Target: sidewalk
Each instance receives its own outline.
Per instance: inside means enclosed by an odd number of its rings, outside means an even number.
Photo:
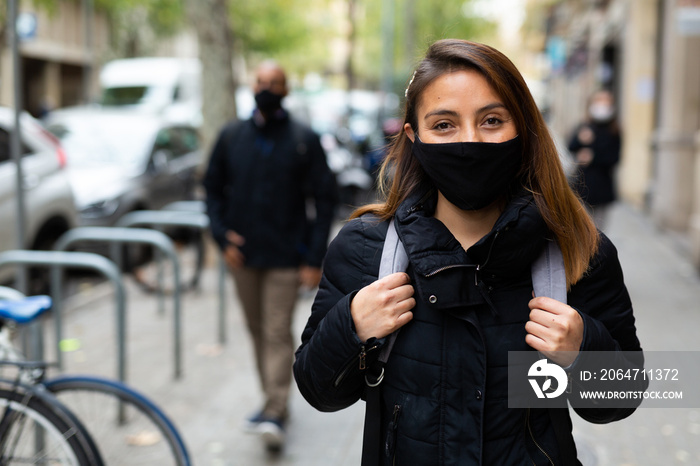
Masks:
[[[359,464],[364,407],[362,403],[337,413],[318,413],[307,404],[295,389],[293,393],[287,446],[281,455],[269,456],[257,438],[243,433],[240,427],[242,420],[258,408],[260,401],[248,335],[233,296],[232,283],[227,279],[227,344],[218,345],[218,284],[216,267],[211,266],[203,274],[200,292],[183,294],[183,377],[173,381],[172,298],[166,299],[166,313],[160,316],[156,297],[142,292],[127,279],[128,315],[128,383],[147,394],[168,413],[179,427],[196,466],[269,465],[327,465],[342,466]],[[619,204],[612,213],[608,234],[618,248],[628,287],[635,306],[640,340],[645,350],[700,350],[697,333],[700,328],[700,278],[671,237],[658,233],[644,216],[627,206]],[[640,409],[629,418],[617,423],[599,426],[582,422],[574,415],[576,436],[582,462],[586,466],[696,464],[700,462],[700,408],[692,410]],[[111,284],[88,287],[68,303],[63,337],[75,339],[81,344],[79,350],[65,354],[66,372],[99,374],[114,377],[116,373],[115,317]],[[298,338],[310,311],[312,298],[306,297],[300,301],[296,311],[295,332]],[[53,341],[50,336],[46,344],[48,358],[52,357]]]

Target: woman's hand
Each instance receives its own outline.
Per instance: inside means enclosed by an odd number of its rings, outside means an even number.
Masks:
[[[408,275],[404,271],[386,276],[361,289],[352,300],[350,308],[357,335],[363,343],[372,337],[382,338],[390,334],[410,321],[414,315],[411,311],[416,303],[413,297],[414,291]]]
[[[530,314],[530,320],[524,325],[527,332],[526,339],[527,344],[538,351],[551,360],[564,367],[568,366],[573,363],[577,356],[583,339],[583,333],[584,327],[583,320],[578,312],[570,306],[554,299],[546,297],[536,297],[529,302]]]

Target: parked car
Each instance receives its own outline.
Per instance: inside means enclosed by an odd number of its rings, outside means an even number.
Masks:
[[[22,186],[24,191],[25,233],[21,245],[17,240],[17,206],[16,165],[11,156],[10,145],[11,134],[14,130],[14,110],[0,106],[0,251],[20,248],[42,250],[51,250],[56,239],[78,223],[73,193],[65,167],[66,163],[65,154],[58,140],[45,130],[38,121],[24,112],[20,119],[21,135],[22,171],[23,175]],[[37,272],[30,274],[29,292],[41,292],[46,290],[46,273]],[[0,282],[6,283],[12,280],[14,274],[10,268],[4,267],[0,270]]]
[[[52,112],[45,121],[47,129],[60,140],[67,153],[67,167],[82,225],[101,226],[113,226],[123,214],[136,210],[153,210],[175,201],[192,199],[196,184],[195,173],[200,161],[200,147],[198,133],[194,126],[182,123],[171,123],[156,115],[119,109],[111,109],[88,107],[77,107]]]

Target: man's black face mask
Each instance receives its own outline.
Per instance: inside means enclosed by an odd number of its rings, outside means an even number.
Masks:
[[[281,102],[284,95],[276,94],[267,89],[265,89],[254,95],[257,107],[261,112],[266,113],[273,112],[281,108]]]

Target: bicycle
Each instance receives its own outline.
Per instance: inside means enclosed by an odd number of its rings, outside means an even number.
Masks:
[[[30,464],[78,466],[88,466],[103,465],[99,451],[85,428],[71,412],[40,384],[46,368],[46,364],[13,360],[0,362],[4,366],[11,365],[18,371],[14,380],[0,380],[0,465],[23,465]],[[46,301],[40,298],[25,302],[24,307],[46,307]],[[15,306],[14,310],[21,320],[21,310]],[[0,301],[0,309],[5,310],[7,304]]]
[[[145,396],[122,382],[89,375],[62,375],[53,378],[34,380],[36,385],[53,394],[62,405],[67,406],[87,430],[97,446],[104,464],[108,466],[131,465],[187,466],[191,464],[186,446],[174,424],[159,407]],[[17,301],[0,301],[0,321],[21,324],[33,322],[50,307],[50,297],[42,297],[49,300],[49,305],[42,308],[25,304],[37,297],[28,297]],[[17,360],[23,358],[8,338],[0,338],[0,354],[5,353]],[[23,315],[16,310],[23,306],[27,309]],[[8,325],[4,325],[0,333],[7,331]]]

